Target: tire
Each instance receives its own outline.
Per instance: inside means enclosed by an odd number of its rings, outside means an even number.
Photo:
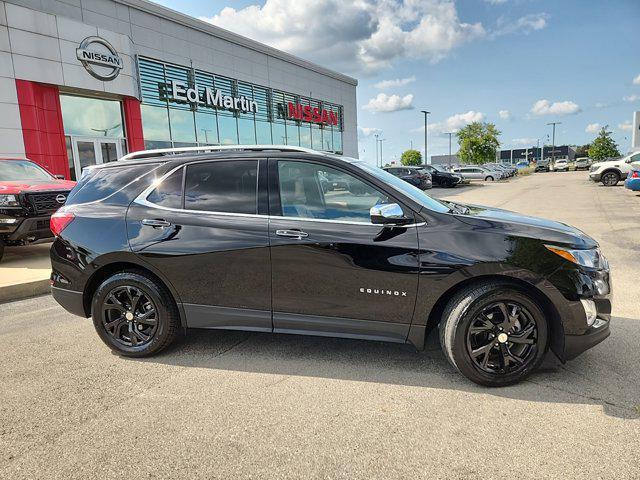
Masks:
[[[510,385],[521,381],[538,368],[545,356],[548,343],[548,325],[542,310],[532,298],[507,284],[496,282],[484,282],[466,288],[456,294],[448,303],[443,313],[439,327],[440,341],[445,356],[449,362],[471,381],[484,386],[496,387]],[[508,312],[518,311],[516,316],[517,320],[510,330],[499,330],[504,318],[501,308],[494,305],[504,304]],[[476,356],[472,355],[472,351],[480,352]],[[469,332],[472,327],[477,332]],[[523,341],[534,342],[528,345]],[[519,310],[512,310],[515,305]],[[524,336],[527,330],[532,331]],[[522,360],[519,364],[515,359]],[[480,318],[482,312],[485,316]]]
[[[493,182],[494,181],[494,177],[492,176],[487,176],[486,178],[485,176],[485,181],[489,181]]]
[[[620,175],[615,171],[607,171],[602,175],[601,180],[602,184],[607,187],[611,186],[615,186],[620,180]]]
[[[125,271],[112,275],[101,284],[93,295],[91,309],[94,326],[102,341],[115,352],[123,356],[132,357],[144,357],[154,355],[169,346],[175,339],[179,331],[180,323],[178,310],[173,298],[167,289],[158,281],[138,272]],[[129,318],[130,313],[134,318]]]

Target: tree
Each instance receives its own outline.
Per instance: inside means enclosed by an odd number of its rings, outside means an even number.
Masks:
[[[621,155],[618,149],[617,143],[611,138],[612,132],[608,129],[608,125],[605,125],[600,131],[598,135],[591,144],[588,151],[588,154],[591,159],[598,161],[613,157],[618,157]]]
[[[460,148],[457,156],[465,163],[478,164],[495,161],[497,151],[500,146],[500,142],[498,138],[501,133],[492,123],[480,122],[474,122],[461,129],[456,134]]]
[[[587,145],[582,145],[577,147],[576,150],[576,156],[577,158],[584,157],[588,157],[589,155],[588,151],[590,147],[590,144],[585,144]]]
[[[409,149],[402,153],[401,160],[401,164],[405,166],[418,166],[422,164],[422,157],[421,153],[417,150],[413,149]]]

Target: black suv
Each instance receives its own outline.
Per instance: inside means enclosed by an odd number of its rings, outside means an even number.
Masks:
[[[385,167],[384,170],[391,174],[420,189],[423,190],[432,188],[432,176],[427,170],[421,167],[409,166],[401,166],[399,167]]]
[[[462,176],[454,174],[446,170],[442,166],[438,165],[433,165],[425,164],[420,167],[428,171],[431,175],[433,184],[438,186],[450,188],[454,187],[459,184],[462,180]]]
[[[423,348],[428,333],[437,329],[446,358],[467,377],[480,384],[497,386],[516,382],[537,368],[549,348],[564,362],[608,337],[611,309],[609,268],[595,241],[571,226],[500,210],[439,201],[385,171],[362,161],[300,149],[276,147],[213,148],[183,153],[144,152],[129,155],[128,159],[88,169],[62,209],[53,216],[52,227],[57,237],[51,248],[53,297],[69,311],[83,317],[92,316],[97,333],[108,346],[124,356],[140,357],[157,353],[171,343],[182,328],[229,329],[335,336],[407,343]],[[345,190],[324,190],[321,183],[327,177],[347,185],[359,184],[358,194]]]

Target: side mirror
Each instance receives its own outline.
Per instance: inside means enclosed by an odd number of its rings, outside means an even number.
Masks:
[[[64,180],[65,180],[65,176],[61,174],[57,174],[53,176],[57,179]]]
[[[371,207],[370,212],[371,223],[385,225],[404,225],[411,222],[411,220],[405,217],[402,208],[396,202],[391,204],[378,205]]]

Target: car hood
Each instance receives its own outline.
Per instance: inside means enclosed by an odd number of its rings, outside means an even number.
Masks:
[[[561,244],[580,249],[594,248],[599,245],[595,240],[580,230],[572,226],[559,222],[531,216],[524,215],[505,210],[475,205],[462,205],[468,208],[468,213],[457,215],[460,220],[470,225],[476,226],[480,229],[494,229],[499,230],[503,233],[532,238],[548,242]]]
[[[24,181],[0,181],[0,194],[13,194],[48,191],[68,191],[75,187],[76,182],[64,180],[53,180],[33,181],[28,182]]]

